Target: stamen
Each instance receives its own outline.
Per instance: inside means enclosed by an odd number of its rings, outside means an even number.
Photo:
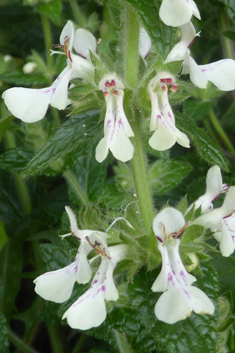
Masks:
[[[189,224],[189,222],[186,222],[184,226],[177,232],[174,232],[168,235],[170,236],[168,238],[172,237],[176,239],[178,239],[184,232],[186,228]]]
[[[86,239],[90,245],[97,253],[102,255],[108,258],[108,259],[112,259],[106,254],[104,247],[102,250],[100,246],[101,244],[96,241],[95,242],[94,244],[91,243],[88,236],[86,236]]]

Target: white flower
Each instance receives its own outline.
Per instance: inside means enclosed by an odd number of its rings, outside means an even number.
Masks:
[[[227,194],[221,207],[213,210],[200,216],[193,221],[194,224],[199,224],[214,231],[214,237],[220,242],[220,246],[221,254],[226,257],[233,253],[234,249],[235,223],[234,215],[235,207],[235,186],[231,186],[229,189]]]
[[[198,65],[190,55],[190,51],[189,48],[197,35],[195,29],[191,22],[189,22],[180,27],[181,33],[181,38],[180,42],[175,45],[166,58],[165,63],[168,63],[174,61],[179,61],[183,60],[183,69],[182,74],[190,74],[190,79],[194,85],[200,88],[206,88],[208,81],[212,82],[216,86],[223,91],[229,91],[235,89],[235,61],[231,59],[224,59],[210,64],[202,65]]]
[[[76,281],[83,284],[87,283],[91,278],[92,272],[87,259],[87,256],[93,248],[99,253],[105,256],[109,257],[109,254],[106,242],[107,235],[101,232],[97,232],[93,230],[82,230],[78,229],[76,219],[74,214],[70,207],[66,206],[66,211],[69,217],[70,221],[71,234],[81,241],[77,254],[74,260],[70,265],[58,270],[48,272],[38,277],[34,280],[36,293],[45,299],[58,303],[61,303],[69,299]]]
[[[194,85],[200,88],[206,88],[208,81],[212,82],[216,86],[223,91],[229,91],[235,89],[235,61],[231,59],[224,59],[210,64],[202,65],[197,65],[193,58],[188,53],[183,63],[183,69],[182,74],[185,74],[189,73],[190,79]]]
[[[162,268],[159,275],[151,287],[154,292],[164,292],[160,297],[155,306],[155,314],[158,319],[167,323],[172,324],[180,320],[183,320],[190,316],[193,311],[198,314],[213,314],[214,310],[214,305],[204,292],[197,288],[192,286],[192,283],[196,281],[195,277],[187,272],[181,260],[179,253],[179,248],[180,240],[178,239],[184,230],[186,225],[183,215],[180,212],[173,208],[167,207],[154,218],[153,225],[153,230],[157,238],[160,242],[158,246],[162,256]]]
[[[166,25],[176,27],[181,26],[190,21],[190,20],[193,14],[196,17],[200,20],[201,19],[199,11],[194,1],[192,0],[163,0],[160,8],[159,15],[161,19]]]
[[[107,157],[109,149],[112,152],[115,158],[123,162],[129,161],[133,157],[134,149],[133,145],[130,141],[129,137],[134,136],[134,134],[128,121],[123,108],[124,87],[121,81],[117,78],[115,74],[107,76],[103,78],[99,84],[99,89],[102,90],[106,101],[106,112],[104,124],[104,136],[99,143],[96,148],[96,157],[95,157],[98,162],[101,162]]]
[[[161,151],[166,150],[170,148],[177,142],[184,147],[189,148],[190,146],[189,140],[187,136],[178,129],[176,128],[174,115],[168,100],[168,90],[167,85],[170,84],[172,91],[176,91],[177,87],[174,76],[172,74],[165,72],[161,72],[156,77],[151,80],[148,86],[148,89],[150,96],[152,108],[151,113],[150,126],[150,130],[155,132],[149,140],[149,145],[154,149]]]
[[[11,88],[5,91],[2,96],[7,107],[13,115],[25,122],[34,122],[42,119],[46,114],[49,104],[54,107],[60,110],[65,108],[70,102],[68,98],[68,87],[70,79],[78,78],[82,78],[89,81],[93,76],[94,69],[93,65],[89,62],[89,56],[85,59],[72,53],[73,46],[77,52],[85,57],[85,55],[89,55],[88,49],[92,50],[96,50],[90,39],[92,34],[84,30],[79,30],[74,35],[74,27],[72,22],[68,21],[62,31],[60,38],[60,43],[59,47],[63,48],[64,53],[67,57],[67,66],[57,78],[50,87],[39,89],[32,89],[17,87]],[[80,53],[78,46],[82,46]],[[96,40],[93,37],[93,42]]]
[[[113,272],[117,263],[125,258],[127,250],[127,245],[118,245],[109,248],[110,258],[102,256],[101,263],[90,287],[82,296],[78,298],[68,310],[64,313],[63,318],[67,318],[68,323],[72,328],[84,330],[99,326],[105,319],[107,314],[106,311],[105,301],[115,301],[119,298],[118,292],[113,279]]]
[[[201,206],[201,212],[204,213],[211,211],[213,208],[213,201],[218,198],[225,189],[226,184],[222,184],[222,177],[220,169],[218,166],[213,166],[208,170],[206,180],[206,189],[205,193],[196,200],[194,204],[195,205],[195,209],[197,209]]]

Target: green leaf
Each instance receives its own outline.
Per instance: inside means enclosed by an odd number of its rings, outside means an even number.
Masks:
[[[217,103],[214,101],[206,101],[200,100],[202,101],[196,100],[187,100],[184,104],[184,111],[187,115],[191,117],[191,119],[197,122],[203,119],[215,105]]]
[[[52,0],[46,3],[40,2],[37,7],[37,10],[41,13],[47,16],[55,25],[60,26],[61,22],[62,3],[62,1],[60,0]]]
[[[176,123],[177,127],[187,134],[193,142],[200,156],[210,164],[213,165],[218,165],[223,171],[228,171],[227,161],[224,156],[218,145],[213,141],[209,137],[204,129],[197,126],[195,122],[185,114],[175,111],[176,119]]]
[[[33,154],[31,150],[21,147],[17,147],[19,148],[10,149],[5,152],[1,155],[0,156],[0,169],[4,169],[10,172],[14,172],[16,173],[22,171],[26,166]]]
[[[48,79],[42,74],[35,74],[25,75],[21,70],[17,69],[17,70],[10,71],[0,75],[0,80],[8,84],[11,84],[19,86],[29,86],[38,85],[40,86],[49,84],[48,83]]]
[[[8,333],[7,322],[5,317],[1,311],[0,314],[0,352],[3,353],[8,353],[9,351]]]
[[[8,240],[7,234],[6,234],[3,222],[0,219],[0,252],[2,248]]]
[[[43,171],[46,167],[50,167],[51,163],[57,160],[73,150],[83,143],[97,135],[97,130],[101,129],[99,121],[99,111],[91,111],[87,113],[72,117],[68,120],[59,128],[51,139],[46,143],[42,147],[36,154],[32,159],[26,168],[24,172],[26,176],[30,176]]]
[[[40,252],[45,263],[48,271],[51,271],[59,269],[68,265],[72,260],[69,257],[67,252],[66,254],[66,250],[61,247],[50,244],[41,244],[40,247]]]
[[[235,25],[235,4],[234,0],[221,0],[226,6],[226,10],[228,14],[234,25]]]
[[[186,244],[192,242],[198,238],[203,235],[204,231],[204,227],[200,225],[189,225],[191,226],[187,227],[181,238],[181,244]]]
[[[163,160],[159,160],[153,163],[150,167],[148,177],[149,175],[149,181],[152,188],[156,193],[162,195],[169,191],[178,185],[189,173],[192,169],[192,167],[189,163],[172,159],[167,161]]]
[[[126,0],[136,11],[144,27],[148,33],[152,41],[152,44],[157,46],[158,50],[165,60],[167,55],[171,49],[174,41],[176,30],[175,28],[167,26],[160,20],[159,13],[159,8],[154,1],[144,0],[141,1],[137,0]]]

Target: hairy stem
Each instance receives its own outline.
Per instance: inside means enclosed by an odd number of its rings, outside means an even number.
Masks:
[[[135,120],[132,126],[135,135],[133,141],[135,150],[132,162],[132,166],[136,188],[141,211],[145,228],[150,230],[153,219],[153,208],[147,175],[147,158],[142,143],[141,115],[138,109],[135,109]],[[138,52],[139,38],[139,23],[137,17],[132,8],[128,3],[126,6],[126,46],[126,80],[130,87],[136,89],[138,86],[138,64],[139,56]],[[134,101],[138,101],[135,97]]]
[[[137,193],[139,202],[144,224],[147,230],[151,230],[151,225],[154,217],[153,210],[152,200],[150,192],[148,179],[147,176],[147,159],[145,153],[143,149],[141,137],[141,120],[138,118],[132,126],[135,135],[134,142],[134,146],[135,150],[134,155],[132,161],[132,166],[136,188]]]

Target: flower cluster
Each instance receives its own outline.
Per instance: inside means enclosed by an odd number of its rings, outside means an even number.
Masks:
[[[82,284],[88,283],[92,276],[92,271],[87,257],[90,252],[94,249],[101,258],[101,262],[96,274],[89,289],[70,306],[68,310],[64,313],[63,318],[67,318],[68,324],[73,328],[84,330],[98,326],[106,319],[106,310],[105,301],[116,301],[119,297],[118,292],[113,279],[113,272],[116,264],[125,258],[128,247],[122,244],[110,247],[108,247],[106,242],[107,234],[91,230],[81,230],[78,228],[76,218],[72,210],[66,205],[66,211],[69,217],[70,221],[71,234],[80,241],[80,245],[78,249],[77,254],[73,262],[69,265],[61,269],[45,273],[34,280],[36,293],[45,299],[58,303],[62,303],[70,298],[75,282]]]
[[[193,311],[198,314],[213,314],[214,310],[214,306],[211,300],[199,289],[191,285],[196,281],[196,278],[187,272],[180,258],[179,251],[180,240],[179,239],[187,225],[183,216],[179,211],[170,207],[168,207],[163,210],[154,218],[153,225],[153,231],[159,242],[158,248],[162,256],[162,268],[159,275],[151,287],[154,292],[163,292],[155,306],[155,314],[158,319],[167,323],[172,324],[180,320],[183,320],[190,316]]]

